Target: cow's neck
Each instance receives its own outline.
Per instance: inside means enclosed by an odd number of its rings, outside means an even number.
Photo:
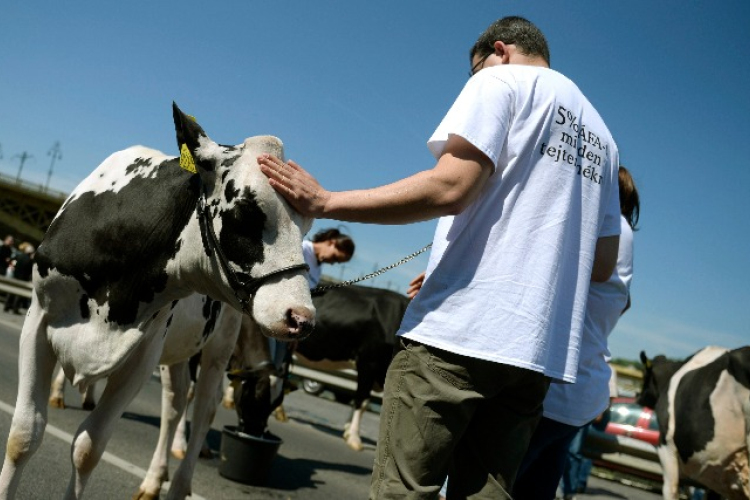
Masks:
[[[174,293],[175,298],[180,298],[193,293],[198,293],[209,296],[217,300],[226,300],[231,292],[228,286],[224,285],[224,281],[217,283],[215,277],[223,274],[215,258],[207,254],[197,215],[193,215],[189,221],[180,237],[181,245],[180,249],[168,266],[167,271],[169,276],[170,284],[167,289]]]

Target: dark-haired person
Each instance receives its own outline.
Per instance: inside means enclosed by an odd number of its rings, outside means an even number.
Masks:
[[[314,235],[311,240],[303,240],[302,246],[304,262],[309,266],[308,283],[311,290],[317,286],[320,280],[323,264],[332,264],[348,262],[353,256],[355,249],[355,245],[351,237],[342,233],[336,228],[322,229]],[[269,338],[269,344],[274,364],[285,380],[288,376],[292,354],[295,347],[294,343],[284,342]],[[280,408],[277,418],[285,420],[284,410]]]
[[[28,242],[23,242],[18,246],[18,251],[14,258],[11,260],[9,268],[12,269],[14,278],[19,280],[28,282],[32,280],[33,262],[35,251],[34,246]],[[4,311],[11,311],[15,314],[21,314],[19,310],[20,307],[28,308],[29,299],[13,294],[9,294],[4,305]]]
[[[15,243],[15,238],[11,235],[7,235],[4,239],[0,245],[0,275],[6,276],[7,270],[11,263],[12,259],[16,252]]]
[[[610,356],[607,339],[621,316],[630,306],[630,288],[633,270],[633,234],[640,215],[640,204],[638,192],[630,172],[625,167],[619,166],[619,196],[621,211],[621,231],[616,269],[607,281],[590,285],[580,346],[578,373],[575,384],[552,384],[545,398],[543,416],[535,431],[516,480],[513,496],[516,500],[551,500],[555,498],[558,485],[563,474],[571,443],[577,435],[606,410],[610,404],[612,369],[608,363]],[[578,487],[563,480],[563,493],[566,500],[573,498]]]
[[[370,499],[434,499],[449,472],[448,498],[507,499],[540,413],[551,378],[574,383],[589,280],[607,281],[615,266],[620,228],[617,195],[618,150],[601,116],[571,80],[549,68],[549,48],[542,32],[525,18],[506,17],[491,24],[470,50],[471,77],[427,143],[437,162],[434,167],[388,185],[370,189],[329,192],[296,163],[265,155],[258,159],[272,186],[303,214],[320,218],[386,224],[402,224],[440,217],[423,285],[406,312],[399,332],[401,349],[395,354],[387,375]]]
[[[311,289],[315,288],[318,284],[320,279],[322,268],[322,264],[332,264],[348,262],[353,257],[355,246],[351,237],[342,233],[338,229],[332,228],[319,231],[313,236],[312,241],[308,240],[303,240],[303,256],[310,269],[308,276],[309,285]]]

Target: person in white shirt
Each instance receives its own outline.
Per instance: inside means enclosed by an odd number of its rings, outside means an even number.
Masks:
[[[621,316],[630,306],[630,288],[633,272],[633,232],[638,222],[640,211],[639,195],[631,174],[625,167],[619,166],[619,196],[621,211],[621,231],[616,269],[607,281],[602,283],[592,283],[589,289],[583,333],[581,340],[577,378],[574,384],[560,383],[551,385],[544,401],[543,417],[535,431],[515,483],[513,497],[517,500],[550,500],[554,499],[574,438],[584,440],[586,427],[608,408],[614,392],[610,386],[613,379],[613,370],[609,364],[608,338]],[[578,485],[564,485],[563,492],[565,500],[574,498]]]
[[[493,23],[477,40],[470,53],[472,76],[427,144],[437,161],[434,167],[380,188],[337,192],[328,191],[295,162],[264,155],[258,159],[272,186],[304,215],[331,219],[387,224],[402,224],[440,217],[422,289],[410,304],[399,331],[401,350],[394,355],[387,377],[370,498],[435,498],[446,475],[450,470],[449,497],[507,498],[540,412],[550,379],[575,381],[589,279],[607,281],[616,263],[620,228],[617,195],[618,148],[600,115],[571,80],[549,68],[549,50],[542,31],[524,18],[508,17]]]
[[[303,259],[309,268],[307,277],[310,290],[317,287],[321,277],[323,264],[347,263],[353,256],[355,249],[355,244],[351,237],[334,228],[329,228],[318,231],[311,240],[302,240]],[[288,375],[292,354],[295,347],[294,343],[279,341],[270,337],[268,340],[272,359],[277,369],[285,380]]]
[[[318,284],[320,280],[322,269],[322,264],[332,264],[348,262],[354,255],[355,245],[352,239],[348,235],[341,233],[337,228],[328,228],[320,231],[315,234],[311,240],[303,240],[303,255],[305,262],[309,267],[308,280],[310,289],[314,289]]]

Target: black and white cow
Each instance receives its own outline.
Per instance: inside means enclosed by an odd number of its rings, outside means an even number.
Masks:
[[[637,403],[654,409],[658,418],[661,436],[658,451],[663,471],[663,497],[668,500],[677,499],[680,475],[690,478],[728,499],[750,500],[750,346],[732,350],[711,346],[699,351],[683,362],[668,361],[663,355],[649,360],[643,351],[640,358],[645,366],[643,388]]]
[[[301,250],[302,237],[312,223],[292,210],[272,189],[256,164],[259,153],[284,154],[280,140],[269,136],[251,137],[238,146],[221,146],[210,140],[201,127],[174,105],[173,110],[180,160],[140,146],[112,154],[72,192],[55,218],[37,252],[32,303],[21,333],[18,395],[0,479],[0,499],[14,498],[23,468],[41,443],[47,420],[47,400],[56,359],[76,386],[86,386],[103,377],[108,380],[100,401],[75,434],[72,450],[73,470],[65,498],[79,498],[112,433],[116,421],[160,361],[169,365],[185,360],[207,345],[211,335],[175,341],[173,351],[165,352],[166,330],[176,301],[195,292],[214,297],[250,315],[266,335],[284,339],[303,338],[312,331],[314,317]],[[170,493],[169,498],[184,498],[185,491]],[[180,167],[181,163],[198,171],[195,175]],[[228,357],[220,368],[222,375]]]
[[[295,353],[297,361],[300,365],[316,368],[329,369],[355,367],[357,372],[357,387],[353,402],[354,408],[350,421],[346,426],[344,437],[351,449],[363,450],[360,434],[361,419],[369,403],[370,394],[373,389],[382,389],[387,369],[391,360],[397,332],[409,301],[406,296],[386,289],[360,286],[348,286],[328,290],[313,296],[313,302],[316,308],[316,325],[314,334],[298,344]],[[258,419],[264,423],[268,415],[248,409],[243,412],[250,418]],[[245,398],[249,405],[251,398]]]

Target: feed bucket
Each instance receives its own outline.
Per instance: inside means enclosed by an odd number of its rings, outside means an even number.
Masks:
[[[267,433],[262,437],[256,437],[238,431],[237,426],[225,426],[223,430],[220,451],[220,459],[219,474],[229,479],[242,483],[259,486],[267,484],[269,478],[272,462],[277,453],[280,446],[283,442],[279,437]]]

